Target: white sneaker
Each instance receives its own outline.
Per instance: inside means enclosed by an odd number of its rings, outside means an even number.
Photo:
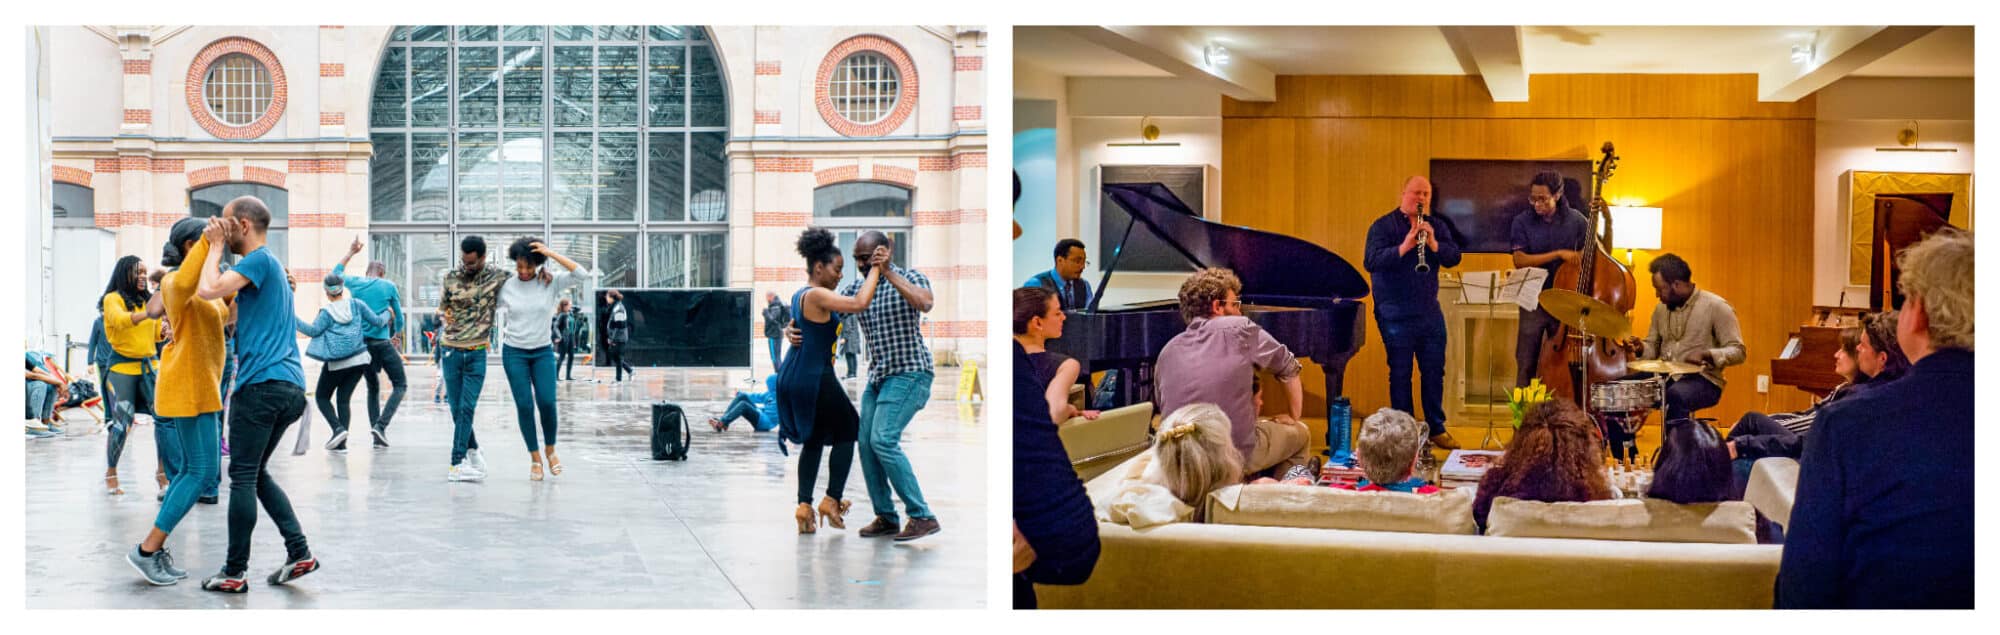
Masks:
[[[485,474],[477,470],[466,464],[451,467],[448,473],[447,480],[452,482],[469,481],[480,481],[485,478]]]
[[[483,474],[486,470],[486,464],[481,453],[478,449],[472,449],[468,451],[465,463],[475,470]]]

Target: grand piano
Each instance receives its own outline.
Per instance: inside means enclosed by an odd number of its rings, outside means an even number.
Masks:
[[[1131,219],[1115,244],[1088,309],[1068,311],[1063,338],[1047,342],[1048,349],[1075,358],[1083,365],[1085,378],[1094,371],[1119,370],[1112,402],[1098,406],[1119,406],[1152,400],[1151,364],[1170,339],[1186,329],[1175,299],[1103,307],[1102,298],[1117,268],[1123,246],[1136,229],[1151,232],[1186,259],[1191,269],[1220,266],[1231,269],[1242,282],[1242,311],[1300,358],[1310,359],[1323,367],[1327,399],[1342,395],[1345,366],[1365,340],[1361,299],[1369,293],[1368,283],[1354,267],[1334,253],[1303,239],[1208,221],[1199,217],[1161,183],[1105,184],[1102,190]]]

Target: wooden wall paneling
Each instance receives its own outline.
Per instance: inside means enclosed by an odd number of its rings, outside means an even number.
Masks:
[[[1776,387],[1768,398],[1755,392],[1755,380],[1810,309],[1813,136],[1810,100],[1783,105],[1754,102],[1754,76],[1603,76],[1538,76],[1528,104],[1493,104],[1475,77],[1280,77],[1280,100],[1266,105],[1225,100],[1223,221],[1298,236],[1325,246],[1359,266],[1367,225],[1391,208],[1405,176],[1426,173],[1430,158],[1593,158],[1604,140],[1615,141],[1624,159],[1607,192],[1613,203],[1640,202],[1665,207],[1664,248],[1690,260],[1698,284],[1731,300],[1743,324],[1749,362],[1729,371],[1724,401],[1704,413],[1730,423],[1745,409],[1780,411],[1804,407],[1810,398],[1789,387]],[[1370,316],[1366,346],[1349,365],[1346,391],[1359,415],[1387,405],[1386,369],[1380,335]],[[1655,302],[1645,267],[1654,253],[1641,253],[1633,264],[1640,291],[1634,320],[1642,330]],[[1309,413],[1324,413],[1318,369],[1307,370]],[[1461,271],[1506,267],[1505,255],[1468,257]]]

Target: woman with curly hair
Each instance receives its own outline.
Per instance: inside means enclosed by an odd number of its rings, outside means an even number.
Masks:
[[[813,226],[802,233],[795,248],[807,263],[808,285],[795,292],[790,303],[792,322],[801,332],[804,341],[787,352],[778,369],[776,387],[781,441],[803,444],[799,463],[798,502],[795,514],[799,534],[816,532],[815,514],[835,529],[844,529],[844,516],[851,504],[843,498],[845,481],[851,470],[859,428],[859,416],[834,373],[833,357],[842,316],[863,311],[873,299],[880,273],[890,254],[887,247],[878,247],[871,255],[870,266],[860,290],[854,297],[844,296],[834,291],[842,276],[844,260],[831,232]],[[830,471],[826,495],[815,509],[810,500],[824,447],[831,446]]]
[[[153,415],[157,376],[156,355],[161,334],[161,317],[165,312],[157,305],[149,306],[152,297],[146,267],[138,256],[127,255],[117,261],[101,299],[105,338],[111,349],[109,363],[102,370],[108,425],[106,430],[107,468],[105,475],[107,494],[122,495],[117,470],[129,432],[137,414]],[[178,452],[169,453],[171,442],[158,445],[160,464],[164,467],[178,460]],[[163,470],[159,477],[162,496],[169,484]]]
[[[1613,495],[1603,470],[1602,455],[1603,441],[1595,423],[1582,411],[1568,401],[1557,399],[1536,404],[1525,414],[1522,424],[1507,444],[1504,461],[1486,472],[1479,483],[1473,506],[1474,519],[1483,530],[1494,498],[1503,496],[1523,500],[1547,502],[1582,502],[1611,499]]]

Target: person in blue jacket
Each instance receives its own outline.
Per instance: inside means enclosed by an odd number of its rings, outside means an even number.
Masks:
[[[776,402],[776,373],[766,376],[765,384],[768,390],[760,393],[737,392],[720,418],[710,418],[709,423],[716,432],[725,431],[729,425],[738,419],[748,419],[755,432],[765,432],[777,428],[779,421]]]
[[[343,276],[329,273],[322,281],[330,304],[320,310],[313,323],[297,320],[296,330],[312,338],[306,352],[307,356],[324,363],[315,391],[315,402],[334,433],[326,444],[326,449],[335,452],[345,452],[351,414],[350,399],[353,391],[372,364],[370,347],[364,335],[369,326],[380,327],[390,323],[391,311],[385,308],[378,313],[361,300],[346,293]]]

